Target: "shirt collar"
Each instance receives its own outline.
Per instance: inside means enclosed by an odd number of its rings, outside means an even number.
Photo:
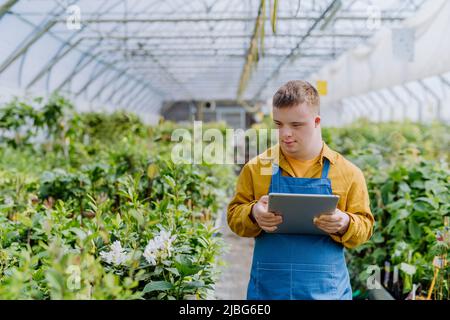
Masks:
[[[270,148],[270,155],[266,153],[266,159],[270,159],[273,163],[277,164],[285,171],[292,176],[294,176],[292,169],[282,151],[278,142],[274,147]],[[329,148],[327,144],[323,141],[323,145],[319,160],[321,166],[323,163],[323,157],[327,158],[331,164],[335,164],[337,156],[337,153]]]
[[[320,159],[321,166],[323,163],[323,157],[327,158],[330,162],[331,164],[335,164],[337,157],[337,153],[328,147],[328,145],[324,142],[323,141],[323,146]]]

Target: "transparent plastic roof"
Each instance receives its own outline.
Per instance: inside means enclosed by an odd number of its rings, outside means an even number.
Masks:
[[[0,0],[0,87],[48,93],[58,90],[93,103],[135,110],[157,113],[163,101],[177,100],[236,99],[240,77],[245,62],[261,0],[170,0],[164,1],[142,0]],[[357,45],[363,43],[377,31],[380,25],[396,27],[413,14],[424,4],[425,0],[384,0],[380,1],[336,0],[285,0],[279,2],[276,34],[271,33],[270,18],[265,21],[264,53],[252,75],[242,98],[250,100],[264,100],[273,95],[274,90],[287,80],[306,78]]]

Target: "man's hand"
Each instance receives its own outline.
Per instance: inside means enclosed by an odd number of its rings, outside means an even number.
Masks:
[[[281,215],[277,215],[271,212],[268,212],[268,196],[264,194],[259,200],[252,208],[252,214],[255,219],[257,223],[264,231],[268,232],[272,232],[276,230],[278,225],[282,223],[282,219]]]
[[[335,234],[344,235],[348,228],[350,221],[349,215],[342,211],[337,208],[334,213],[330,215],[328,214],[323,214],[318,217],[314,218],[314,223],[317,227],[326,232],[330,234]]]

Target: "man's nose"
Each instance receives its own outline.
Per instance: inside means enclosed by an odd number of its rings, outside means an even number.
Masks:
[[[282,138],[291,137],[292,135],[292,131],[288,128],[284,128],[280,129],[279,133]]]

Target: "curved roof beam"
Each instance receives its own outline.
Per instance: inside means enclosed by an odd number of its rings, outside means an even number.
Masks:
[[[45,34],[54,26],[56,25],[56,21],[50,19],[45,21],[32,32],[29,37],[16,47],[16,48],[3,62],[0,66],[0,74],[4,71],[14,62],[21,56],[37,41]],[[57,5],[55,9],[51,11],[56,13],[61,11]]]
[[[78,35],[82,33],[86,26],[82,26],[79,30],[74,31],[70,38],[62,44],[56,53],[47,63],[37,74],[26,86],[25,88],[28,89],[32,86],[38,81],[46,74],[51,71],[54,65],[57,63],[80,44],[83,40],[83,38],[79,38],[76,42],[72,44],[71,41],[77,37]],[[120,0],[111,6],[102,13],[97,13],[97,17],[104,13],[106,13],[112,10],[120,4],[122,0]],[[108,0],[105,0],[99,7],[100,10]],[[67,47],[65,51],[62,50]]]
[[[0,21],[4,15],[19,1],[17,0],[8,0],[6,3],[1,6],[0,7]]]
[[[308,29],[306,33],[300,40],[293,49],[291,49],[290,53],[283,58],[278,64],[276,68],[270,74],[262,83],[254,96],[253,94],[252,100],[257,100],[266,87],[272,78],[273,79],[277,74],[280,70],[290,59],[294,54],[301,46],[310,35],[312,31],[316,29],[320,22],[326,18],[327,16],[338,3],[340,3],[340,0],[333,0],[326,8],[319,17],[315,18],[313,23]]]
[[[93,55],[89,52],[86,52],[79,49],[79,45],[82,40],[78,41],[74,44],[70,44],[70,43],[53,34],[49,30],[53,26],[54,18],[47,23],[52,24],[46,32],[41,32],[42,34],[31,39],[30,43],[28,43],[26,50],[21,49],[21,51],[14,60],[27,51],[28,48],[38,40],[41,36],[47,32],[58,40],[69,46],[70,49],[65,51],[60,55],[52,57],[55,59],[50,61],[38,74],[40,78],[46,74],[49,76],[49,73],[54,65],[64,56],[74,49],[83,53],[83,55],[73,70],[56,89],[57,91],[61,89],[70,82],[71,78],[81,71],[95,60],[98,63],[106,65],[116,71],[121,73],[121,70],[117,70],[116,66],[101,59],[103,57]],[[129,76],[129,79],[137,83],[148,82],[143,79],[138,79],[134,76]],[[148,83],[147,87],[155,93],[162,96],[166,95],[154,88]],[[19,15],[17,15],[21,20],[34,26],[34,24]],[[97,48],[99,43],[93,44],[92,49]],[[150,6],[157,4],[157,0],[150,5],[145,8],[152,7]],[[54,12],[47,15],[48,16],[55,16]],[[34,83],[38,81],[37,76],[33,80]],[[116,3],[116,6],[124,1],[122,0]],[[114,31],[119,27],[117,26],[111,31]],[[53,12],[59,10],[51,10]],[[83,63],[86,58],[87,61]],[[76,3],[75,1],[70,4]],[[9,63],[6,68],[11,64]]]

